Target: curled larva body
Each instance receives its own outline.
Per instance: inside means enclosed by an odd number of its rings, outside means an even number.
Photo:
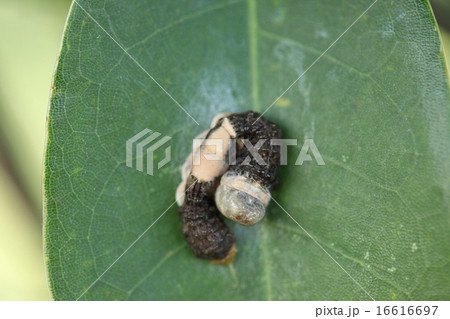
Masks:
[[[211,128],[197,137],[205,139],[188,157],[182,168],[182,182],[177,189],[177,200],[179,207],[179,217],[183,224],[182,231],[185,239],[196,256],[207,259],[211,259],[216,263],[228,264],[233,261],[236,252],[235,239],[220,216],[221,212],[225,217],[244,225],[252,225],[258,222],[264,217],[266,207],[270,200],[270,191],[277,182],[276,170],[279,162],[279,150],[270,144],[270,139],[276,139],[281,138],[281,130],[273,123],[261,117],[257,112],[245,112],[236,114],[228,113],[218,115],[212,120]],[[258,151],[263,163],[254,158],[248,149],[244,146],[247,139],[253,146],[260,140],[266,140]],[[220,147],[214,143],[210,144],[215,140],[221,140]],[[234,154],[235,161],[230,161],[230,154]],[[212,161],[210,155],[215,155]]]

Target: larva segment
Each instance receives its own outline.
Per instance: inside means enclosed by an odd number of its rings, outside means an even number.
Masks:
[[[270,141],[274,139],[281,139],[282,135],[281,129],[274,123],[260,116],[260,114],[255,112],[250,111],[245,113],[233,114],[227,118],[233,127],[237,139],[247,139],[253,146],[260,140],[266,140],[258,151],[265,164],[261,165],[251,154],[249,150],[245,147],[241,148],[238,153],[235,163],[232,163],[229,170],[237,173],[237,175],[245,176],[270,190],[277,184],[277,171],[280,161],[280,150],[278,145],[271,145]],[[250,161],[247,165],[242,165],[248,156]]]
[[[186,159],[182,167],[181,168],[181,173],[182,181],[178,186],[176,192],[176,199],[178,206],[180,206],[184,203],[185,197],[186,181],[189,176],[191,172],[192,165],[193,159],[193,153],[192,151]],[[208,134],[210,130],[205,130],[196,137],[195,139],[205,139]],[[195,149],[194,152],[196,151]]]
[[[215,195],[215,202],[220,212],[226,217],[243,225],[252,225],[260,221],[265,216],[265,209],[270,199],[270,190],[277,184],[277,170],[280,160],[280,151],[278,147],[269,143],[273,139],[280,139],[282,135],[281,131],[274,123],[263,118],[257,113],[252,111],[243,113],[230,115],[226,119],[233,129],[235,137],[238,141],[246,140],[255,146],[260,140],[264,140],[264,144],[259,148],[258,153],[264,163],[259,163],[257,159],[253,156],[248,148],[242,147],[242,143],[237,142],[240,146],[237,151],[236,159],[234,163],[229,163],[229,169],[223,177]]]
[[[183,225],[182,230],[184,236],[190,248],[197,257],[215,260],[219,263],[229,263],[233,261],[233,257],[235,253],[235,238],[229,231],[227,226],[221,217],[213,201],[213,182],[199,182],[192,174],[187,181],[187,189],[184,203],[178,210],[180,219]]]
[[[212,121],[212,128],[203,132],[196,137],[195,140],[206,139],[214,139],[222,141],[222,147],[217,150],[210,145],[202,145],[194,149],[187,158],[181,169],[182,181],[177,188],[176,193],[176,200],[179,207],[183,204],[185,196],[184,192],[186,188],[186,179],[191,173],[201,181],[210,181],[218,178],[223,175],[228,168],[228,164],[226,160],[226,156],[229,149],[229,143],[231,138],[234,138],[235,133],[231,125],[227,120],[223,121],[223,118],[232,113],[223,113],[216,116]],[[214,154],[217,159],[213,161],[208,161],[204,156]],[[220,120],[222,120],[219,126],[217,123]],[[196,165],[192,166],[194,162]]]
[[[228,151],[230,139],[230,135],[226,129],[222,126],[218,126],[212,129],[211,129],[202,145],[193,154],[193,160],[191,174],[195,176],[200,182],[210,182],[221,176],[228,168],[228,166],[225,158]]]

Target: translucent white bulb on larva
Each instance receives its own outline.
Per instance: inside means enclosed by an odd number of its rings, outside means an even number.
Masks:
[[[270,195],[269,191],[257,183],[243,176],[228,172],[222,177],[220,184],[215,193],[215,203],[220,212],[226,217],[240,224],[247,226],[253,225],[260,221],[265,216],[265,209],[270,199]]]

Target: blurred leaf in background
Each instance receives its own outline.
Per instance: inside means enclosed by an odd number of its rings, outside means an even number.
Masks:
[[[447,73],[450,74],[450,32],[442,27],[441,26],[440,30],[444,48],[444,52],[446,57],[447,69]]]
[[[432,6],[437,20],[441,27],[445,28],[448,32],[450,29],[450,1],[448,0],[430,0],[430,2]]]
[[[41,243],[41,235],[40,228],[36,226],[36,222],[30,216],[29,207],[26,206],[20,193],[14,185],[4,167],[0,165],[0,282],[0,300],[40,300],[49,298],[48,289],[44,270]]]
[[[431,0],[430,2],[432,6],[434,13],[440,27],[440,31],[447,63],[447,69],[450,74],[450,66],[449,62],[450,54],[450,0]]]
[[[68,0],[0,0],[0,222],[0,300],[31,299],[48,299],[49,297],[42,254],[41,213],[41,182],[43,149],[45,134],[45,122],[52,75],[59,47],[64,24],[70,3]]]

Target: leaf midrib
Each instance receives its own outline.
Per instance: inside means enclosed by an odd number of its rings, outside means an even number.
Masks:
[[[261,111],[259,99],[259,72],[258,67],[259,63],[258,40],[258,24],[256,0],[247,0],[248,14],[248,27],[249,49],[249,56],[251,83],[252,109],[259,112]],[[264,263],[263,276],[264,274],[266,285],[266,300],[272,300],[272,289],[269,259],[269,254],[266,243],[268,234],[267,231],[266,226],[263,221],[259,232],[261,253]]]

